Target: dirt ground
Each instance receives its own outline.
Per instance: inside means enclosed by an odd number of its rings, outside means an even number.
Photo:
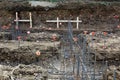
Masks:
[[[100,35],[92,37],[89,35],[87,35],[88,41],[88,43],[91,48],[91,53],[96,55],[92,57],[94,58],[95,56],[97,61],[101,61],[103,60],[108,61],[108,68],[109,66],[107,73],[108,80],[112,80],[113,78],[113,74],[114,68],[116,68],[117,78],[118,80],[120,79],[119,74],[120,76],[120,62],[119,64],[120,56],[120,35],[119,37],[120,31],[119,33],[120,27],[119,29],[120,23],[120,7],[118,2],[114,3],[104,4],[100,3],[94,4],[96,3],[79,3],[81,4],[76,3],[64,4],[54,8],[49,8],[46,12],[45,8],[41,7],[42,6],[35,7],[31,7],[28,3],[24,2],[17,3],[11,2],[9,3],[5,1],[1,1],[3,2],[0,2],[0,29],[2,33],[2,34],[8,31],[4,29],[3,30],[3,26],[7,26],[10,30],[16,25],[14,21],[15,17],[15,12],[18,11],[19,15],[19,19],[21,19],[25,18],[25,19],[29,18],[28,13],[29,11],[32,12],[33,25],[33,29],[38,28],[37,30],[39,30],[39,28],[56,28],[56,23],[46,23],[46,20],[50,19],[51,20],[57,19],[55,18],[58,17],[61,19],[69,19],[73,20],[77,17],[78,17],[83,21],[81,22],[79,27],[84,31],[85,30],[89,30],[93,29],[98,31],[106,31],[111,32],[106,36]],[[59,48],[60,42],[58,41],[60,40],[56,41],[51,40],[51,37],[53,33],[37,31],[40,33],[36,33],[36,31],[32,30],[31,29],[32,33],[28,36],[27,35],[27,40],[19,40],[21,41],[13,40],[5,40],[4,35],[0,35],[0,64],[1,62],[0,69],[0,75],[1,80],[4,80],[3,78],[7,78],[5,80],[9,80],[13,78],[19,79],[21,80],[21,75],[23,79],[24,80],[35,80],[35,78],[39,78],[38,80],[40,79],[40,77],[45,80],[46,76],[50,76],[47,72],[44,66],[44,65],[48,64],[47,61],[52,58],[58,58],[59,51],[60,47]],[[30,30],[29,28],[29,24],[20,24],[19,26],[24,28]],[[66,28],[67,24],[68,23],[64,23],[59,27]],[[41,54],[36,54],[37,50],[41,52]],[[75,27],[76,29],[76,24],[72,24],[74,29]],[[61,34],[55,33],[56,34],[57,34],[59,40],[60,35]],[[10,72],[15,71],[12,73]],[[9,5],[4,5],[7,4]],[[30,79],[27,78],[29,77]]]

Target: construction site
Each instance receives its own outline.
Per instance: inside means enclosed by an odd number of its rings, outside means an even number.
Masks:
[[[0,80],[120,80],[120,0],[0,0]]]

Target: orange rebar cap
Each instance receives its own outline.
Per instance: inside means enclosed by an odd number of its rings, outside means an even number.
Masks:
[[[30,34],[32,32],[28,31],[27,30],[27,34]]]
[[[114,15],[114,18],[118,19],[120,17],[118,15]]]
[[[20,40],[21,40],[21,36],[17,36],[17,39]]]
[[[103,33],[105,37],[108,33],[107,32],[103,32]]]
[[[56,41],[55,40],[57,39],[57,35],[55,34],[52,35],[52,40]]]
[[[35,54],[38,56],[42,55],[41,54],[41,53],[38,49]]]
[[[104,49],[108,48],[106,46],[102,46],[103,50]]]
[[[73,41],[76,42],[78,41],[78,38],[77,37],[73,37]]]
[[[91,32],[90,35],[94,36],[95,34],[95,32]]]
[[[117,28],[120,28],[120,25],[118,25]]]

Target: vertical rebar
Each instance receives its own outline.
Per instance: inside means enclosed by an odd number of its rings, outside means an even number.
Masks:
[[[108,65],[108,61],[106,61],[106,65],[105,76],[105,80],[107,80],[107,73]]]
[[[116,69],[114,69],[113,76],[113,80],[116,80]]]

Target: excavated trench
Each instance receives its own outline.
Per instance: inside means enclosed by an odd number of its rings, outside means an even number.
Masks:
[[[9,78],[10,74],[6,75],[5,71],[10,71],[16,66],[19,64],[26,64],[24,65],[20,65],[20,67],[15,71],[14,75],[19,76],[17,77],[19,80],[21,75],[24,76],[24,80],[30,80],[27,78],[32,75],[32,80],[36,79],[34,77],[38,75],[39,77],[42,72],[43,72],[42,77],[43,77],[45,73],[45,77],[49,75],[45,69],[44,67],[53,57],[58,58],[59,58],[59,39],[61,38],[58,38],[58,43],[51,40],[51,35],[55,33],[59,36],[59,34],[63,34],[63,31],[54,32],[50,31],[51,33],[48,32],[42,33],[42,31],[45,27],[48,28],[56,28],[56,23],[46,23],[46,20],[53,20],[57,18],[55,17],[59,17],[61,19],[75,19],[78,15],[82,21],[82,23],[80,23],[80,30],[84,30],[82,32],[85,30],[89,30],[89,32],[94,31],[107,31],[111,33],[114,32],[115,36],[120,37],[115,35],[120,33],[119,31],[120,29],[116,27],[119,25],[119,21],[120,17],[119,16],[120,11],[119,13],[120,8],[119,3],[109,4],[111,5],[97,4],[77,4],[76,6],[76,3],[72,4],[66,4],[58,6],[54,8],[50,8],[46,11],[44,7],[36,6],[38,7],[30,7],[29,3],[24,2],[24,4],[22,2],[18,3],[9,2],[0,2],[0,8],[1,14],[0,12],[1,19],[0,17],[1,26],[5,25],[9,27],[14,26],[15,26],[15,21],[14,23],[15,16],[15,12],[18,11],[19,13],[19,18],[22,19],[26,18],[25,19],[29,18],[29,16],[27,17],[29,11],[31,11],[32,12],[33,24],[34,25],[32,30],[31,31],[32,33],[28,36],[27,37],[27,41],[20,41],[21,45],[19,47],[19,42],[15,40],[11,42],[11,37],[9,38],[5,38],[4,39],[5,35],[13,36],[7,33],[3,36],[3,33],[1,33],[0,38],[1,42],[0,43],[0,61],[1,65],[5,65],[0,69],[1,71],[2,69],[3,73],[0,73],[0,75]],[[100,45],[97,46],[100,47],[96,49],[97,44],[98,44],[96,40],[99,40],[99,38],[95,39],[94,47],[91,53],[93,54],[93,59],[95,59],[99,62],[103,61],[107,61],[108,63],[107,76],[108,80],[113,80],[113,76],[114,68],[116,68],[116,76],[118,80],[120,79],[120,61],[119,63],[120,57],[119,38],[111,38],[111,37],[106,40],[109,42],[107,46],[109,48],[102,49],[103,45],[103,42],[100,42]],[[21,24],[20,22],[20,26],[23,26],[22,30],[26,31],[27,30],[31,30],[26,27],[30,25],[28,24]],[[37,50],[41,51],[41,55],[39,57],[35,54]],[[67,24],[68,23],[64,23],[60,26],[62,28],[66,28]],[[76,24],[72,24],[74,29],[76,26]],[[4,5],[4,4],[10,4],[5,6]],[[113,41],[116,39],[118,41]],[[41,66],[43,67],[41,69],[40,65]],[[42,30],[38,29],[42,28]],[[79,32],[75,32],[75,33],[79,33]],[[25,4],[27,4],[27,5],[23,5]],[[117,18],[114,17],[117,16]],[[45,38],[42,37],[46,36],[45,37]],[[10,79],[5,79],[8,80]]]
[[[28,76],[32,75],[34,78],[34,73],[37,74],[42,74],[41,71],[32,69],[32,71],[26,70],[24,72],[24,68],[25,70],[27,66],[29,68],[35,67],[33,68],[38,68],[40,65],[44,69],[48,68],[47,64],[51,61],[51,63],[54,57],[54,60],[59,59],[59,52],[60,46],[59,39],[60,35],[56,33],[58,37],[58,43],[56,40],[55,42],[51,40],[51,36],[55,33],[47,32],[41,32],[37,33],[32,33],[28,36],[33,40],[29,41],[20,41],[20,45],[19,46],[19,41],[14,40],[14,41],[9,40],[5,41],[1,40],[0,55],[1,66],[2,65],[6,65],[7,67],[8,68],[2,70],[10,69],[11,72],[11,68],[10,66],[14,66],[14,67],[20,64],[26,64],[21,66],[23,67],[23,71],[21,67],[15,70],[18,70],[14,72],[14,76],[20,76],[20,74]],[[117,77],[119,80],[119,69],[120,61],[119,63],[120,58],[119,57],[119,48],[118,44],[120,43],[119,40],[119,35],[113,34],[113,35],[117,37],[113,38],[115,37],[111,38],[109,35],[106,39],[107,42],[105,43],[107,48],[104,49],[102,48],[104,41],[103,39],[98,37],[94,37],[92,40],[94,40],[94,43],[90,43],[93,41],[89,41],[92,39],[91,38],[88,34],[88,43],[91,47],[91,53],[89,53],[93,55],[93,59],[92,57],[93,61],[95,58],[96,57],[96,60],[98,65],[102,65],[102,61],[107,61],[108,70],[107,75],[108,80],[112,80],[114,78],[110,77],[113,76],[113,68],[116,67],[117,71]],[[39,56],[35,54],[37,50],[41,51],[41,55]],[[47,73],[47,71],[45,71],[46,73],[45,74],[46,76],[50,76],[51,75]],[[40,36],[40,38],[36,37],[39,36]],[[35,41],[39,41],[40,42],[35,42]],[[42,36],[45,35],[47,36]],[[99,42],[97,41],[100,40]],[[90,45],[93,44],[92,46]],[[112,45],[111,47],[109,46]],[[96,56],[94,56],[95,54]],[[57,75],[56,77],[58,77]],[[47,35],[48,34],[50,35]],[[40,39],[41,38],[43,39]],[[9,68],[8,66],[9,65]]]

